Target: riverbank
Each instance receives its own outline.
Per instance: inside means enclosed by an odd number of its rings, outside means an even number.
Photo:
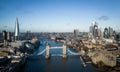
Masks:
[[[30,41],[23,41],[19,42],[21,41],[12,42],[10,46],[7,46],[7,48],[3,47],[5,48],[0,48],[1,49],[0,52],[1,50],[0,54],[0,58],[1,56],[0,61],[0,72],[18,72],[22,66],[24,66],[25,63],[27,58],[29,55],[37,50],[40,44],[39,40],[37,39],[33,39]]]

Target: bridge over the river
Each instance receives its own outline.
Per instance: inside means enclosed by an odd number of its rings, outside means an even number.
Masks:
[[[62,49],[62,54],[60,55],[64,58],[68,57],[67,56],[67,52],[69,52],[69,55],[81,55],[81,53],[76,53],[72,51],[68,48],[67,48],[65,44],[64,44],[61,46],[57,46],[51,47],[47,42],[46,47],[44,50],[37,54],[38,55],[42,55],[44,52],[45,54],[46,59],[50,58],[50,50],[53,49]],[[54,56],[54,55],[53,54],[53,56]]]

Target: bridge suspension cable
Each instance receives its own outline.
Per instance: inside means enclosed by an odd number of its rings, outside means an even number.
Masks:
[[[37,54],[38,55],[42,55],[46,50],[45,48],[44,50]]]
[[[73,55],[81,55],[81,53],[77,53],[70,51],[72,50],[67,49],[68,52]]]

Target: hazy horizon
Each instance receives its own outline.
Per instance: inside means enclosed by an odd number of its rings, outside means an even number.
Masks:
[[[109,27],[109,26],[118,31],[119,29],[120,31],[120,22],[119,20],[120,16],[119,12],[120,14],[120,0],[0,0],[0,32],[3,30],[5,30],[13,32],[14,30],[16,18],[17,16],[19,22],[20,32],[25,32],[29,30],[32,32],[73,32],[74,29],[79,29],[80,32],[87,32],[89,29],[90,24],[91,26],[92,21],[96,21],[98,23],[98,27],[104,29],[105,27]]]

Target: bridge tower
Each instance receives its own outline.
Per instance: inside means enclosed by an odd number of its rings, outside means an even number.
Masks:
[[[46,54],[45,58],[48,59],[49,59],[50,55],[50,51],[49,53],[50,47],[48,43],[46,43]]]
[[[48,59],[50,58],[50,47],[48,43],[46,43],[46,53],[45,58]],[[67,48],[66,50],[66,44],[64,43],[61,48],[62,48],[62,57],[65,58],[67,57],[66,52]],[[59,48],[59,47],[58,46],[58,48]],[[57,49],[57,48],[56,47],[56,49]]]
[[[66,52],[66,46],[64,42],[63,47],[63,53],[62,57],[65,58],[67,57]]]

